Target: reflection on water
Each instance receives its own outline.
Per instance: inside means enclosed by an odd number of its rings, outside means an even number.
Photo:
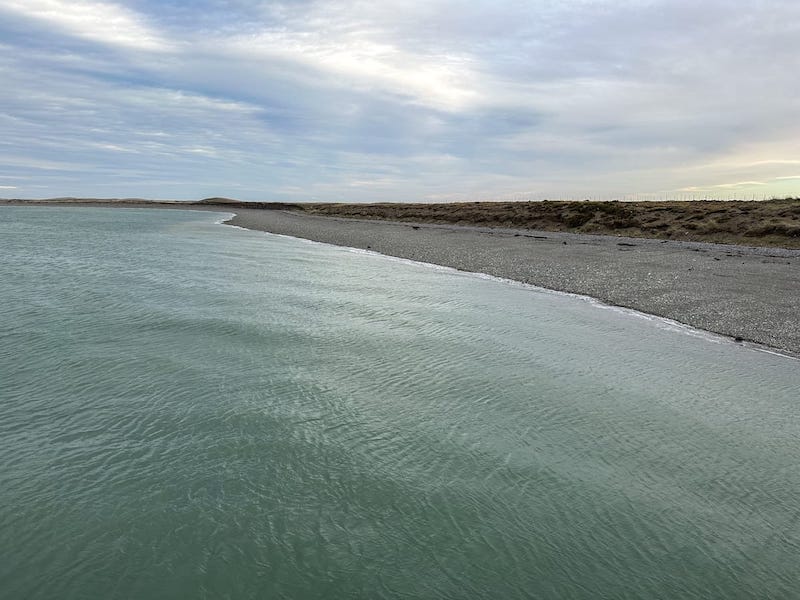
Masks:
[[[350,251],[215,225],[213,214],[171,211],[2,207],[0,216],[0,596],[12,598],[350,598],[712,598],[797,597],[796,570],[800,550],[798,361],[684,333],[568,297]]]

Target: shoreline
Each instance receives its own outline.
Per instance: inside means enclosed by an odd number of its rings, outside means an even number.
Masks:
[[[249,229],[364,250],[415,261],[450,267],[465,272],[482,273],[551,290],[588,297],[608,305],[622,307],[800,358],[800,250],[609,236],[544,231],[350,219],[304,214],[292,211],[253,209],[237,207],[139,203],[76,203],[35,203],[47,206],[181,209],[236,214],[223,223]]]
[[[377,252],[381,254],[454,268],[464,272],[482,273],[551,290],[588,297],[608,305],[630,309],[743,342],[749,342],[796,357],[800,356],[800,251],[769,248],[754,248],[693,242],[681,242],[565,233],[511,230],[447,225],[360,221],[279,211],[244,210],[225,223],[240,227]]]

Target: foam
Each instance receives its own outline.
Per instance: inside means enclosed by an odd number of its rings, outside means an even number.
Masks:
[[[227,224],[227,221],[229,221],[236,217],[236,213],[213,213],[216,214],[220,214],[221,218],[213,223],[219,225]],[[235,227],[241,229],[245,229],[234,225],[231,225],[231,227]],[[204,211],[195,211],[198,212],[206,212]]]

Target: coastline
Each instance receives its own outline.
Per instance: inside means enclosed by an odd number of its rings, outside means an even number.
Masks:
[[[354,220],[267,210],[236,209],[236,216],[225,223],[240,227],[372,251],[391,256],[451,267],[463,271],[483,273],[548,289],[590,297],[610,305],[632,309],[728,337],[768,347],[800,357],[800,251],[710,244],[523,230]]]
[[[796,357],[800,356],[800,250],[794,250],[528,230],[348,219],[278,210],[251,209],[238,207],[142,203],[115,204],[111,203],[70,203],[66,206],[186,209],[236,214],[224,223],[248,229],[372,251],[400,258],[450,267],[463,271],[482,273],[557,291],[591,297],[603,303],[650,314],[741,341],[761,345]],[[65,206],[59,202],[48,206]]]

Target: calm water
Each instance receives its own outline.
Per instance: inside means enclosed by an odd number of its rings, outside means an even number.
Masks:
[[[0,222],[0,598],[135,598],[800,598],[800,362],[672,329],[662,324],[561,295],[346,250],[221,226],[219,214],[173,211],[2,207]]]

